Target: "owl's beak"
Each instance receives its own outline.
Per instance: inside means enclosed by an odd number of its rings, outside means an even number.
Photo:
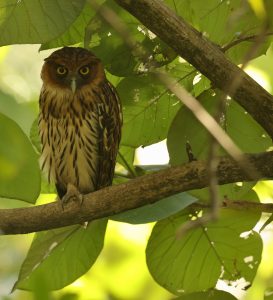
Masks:
[[[73,93],[74,95],[77,87],[76,79],[77,78],[73,77],[71,79],[71,85],[70,86]]]

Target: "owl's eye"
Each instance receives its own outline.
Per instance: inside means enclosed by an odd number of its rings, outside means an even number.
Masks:
[[[58,75],[65,75],[67,73],[67,69],[65,67],[61,66],[59,66],[59,68],[58,66],[56,70]]]
[[[79,73],[84,76],[88,75],[90,71],[90,68],[87,66],[83,66],[85,67],[80,68]]]

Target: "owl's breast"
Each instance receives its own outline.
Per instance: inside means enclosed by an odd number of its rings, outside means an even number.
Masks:
[[[96,183],[99,157],[98,148],[98,123],[95,111],[86,111],[83,113],[72,111],[76,108],[74,106],[58,119],[52,114],[48,114],[46,118],[40,112],[39,129],[42,144],[41,167],[48,175],[49,181],[53,182],[65,190],[68,183],[75,185],[82,194],[96,190],[97,181]]]

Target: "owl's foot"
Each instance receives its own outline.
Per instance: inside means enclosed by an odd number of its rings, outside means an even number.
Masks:
[[[64,205],[69,202],[72,201],[78,202],[81,206],[83,202],[83,196],[74,185],[69,183],[67,186],[67,190],[66,194],[62,197],[61,202],[62,207],[64,210]]]

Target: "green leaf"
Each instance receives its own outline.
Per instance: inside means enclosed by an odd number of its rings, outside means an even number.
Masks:
[[[161,285],[173,293],[178,294],[198,292],[207,290],[215,287],[218,279],[223,279],[227,280],[231,283],[242,277],[248,282],[252,282],[261,259],[262,245],[261,237],[255,232],[251,231],[256,214],[249,211],[236,211],[223,209],[217,222],[210,223],[186,233],[182,238],[177,238],[176,233],[179,227],[186,222],[190,221],[193,215],[186,212],[180,213],[167,219],[160,221],[155,225],[148,243],[146,251],[147,265],[154,279]]]
[[[132,55],[131,49],[125,44],[123,39],[115,32],[108,36],[101,36],[101,40],[99,45],[91,49],[102,61],[104,66],[107,70],[107,71],[116,76],[124,77],[129,76],[137,72],[137,68],[140,63],[136,57]]]
[[[46,177],[45,179],[45,176],[42,176],[41,185],[41,193],[46,194],[57,194],[55,184],[53,183],[49,183]]]
[[[211,291],[203,292],[192,293],[190,294],[181,296],[174,299],[172,300],[236,300],[237,298],[230,294],[224,291],[216,290],[209,290]]]
[[[193,89],[194,91],[194,95],[196,98],[200,96],[204,91],[211,89],[211,83],[209,79],[203,75],[199,73],[197,77],[194,79],[198,80],[198,81],[194,83]]]
[[[29,132],[31,125],[37,114],[37,101],[33,102],[22,103],[18,103],[15,98],[10,95],[5,93],[2,91],[0,91],[0,112],[2,113],[16,122],[21,128],[24,132],[25,134],[29,135]]]
[[[119,162],[125,169],[129,171],[129,173],[136,175],[133,164],[135,155],[135,148],[126,146],[120,145],[117,157],[117,162]]]
[[[88,224],[87,228],[78,225],[41,232],[36,234],[26,258],[21,268],[18,280],[13,288],[32,290],[34,289],[37,278],[42,279],[49,290],[53,290],[60,289],[74,281],[90,269],[95,262],[103,247],[105,230],[106,230],[107,220],[102,220],[94,221]]]
[[[188,162],[188,158],[186,150],[186,143],[189,142],[192,148],[195,158],[200,159],[206,159],[209,147],[209,134],[205,128],[199,123],[191,112],[184,106],[182,106],[177,113],[169,129],[167,140],[167,144],[168,150],[170,157],[170,165],[177,165]],[[216,109],[217,105],[217,98],[212,91],[206,91],[199,96],[198,99],[202,105],[209,113],[213,114]]]
[[[211,142],[211,137],[207,131],[187,108],[183,106],[179,110],[172,123],[169,130],[167,140],[167,145],[170,157],[170,165],[177,165],[188,161],[188,157],[185,148],[186,142],[188,141],[192,148],[194,156],[198,159],[207,159],[209,146]],[[273,144],[267,134],[261,126],[233,100],[231,100],[226,104],[225,114],[222,125],[226,132],[243,152],[253,153],[267,150]],[[222,93],[210,91],[204,91],[198,98],[203,107],[213,116],[218,106],[218,102]]]
[[[273,300],[273,297],[272,290],[266,292],[270,294],[266,295],[265,294],[264,300]]]
[[[34,147],[39,154],[41,153],[41,141],[39,136],[38,123],[38,117],[37,117],[32,124],[30,131],[30,139]]]
[[[263,224],[260,229],[259,232],[261,233],[268,225],[272,223],[273,219],[273,215],[272,213]]]
[[[240,0],[221,1],[217,0],[194,0],[190,1],[172,0],[165,0],[166,3],[179,15],[189,22],[207,38],[217,44],[223,46],[239,38],[251,35],[260,34],[263,25],[263,21],[259,19],[251,9],[248,3]],[[253,44],[253,42],[246,41],[238,44],[230,49],[226,54],[237,64],[242,63]],[[270,44],[269,40],[261,45],[255,55],[257,57],[265,53]]]
[[[122,36],[116,31],[115,27],[110,26],[99,14],[95,16],[89,24],[87,29],[91,28],[92,38],[90,44],[91,49],[102,61],[107,71],[117,76],[123,77],[136,75],[140,73],[146,73],[151,66],[158,68],[174,60],[177,56],[174,50],[158,38],[150,34],[147,28],[144,27],[138,20],[123,9],[112,0],[107,0],[104,6],[108,9],[112,10],[123,22],[128,32],[128,38]],[[127,40],[129,40],[132,36],[132,40],[134,44],[133,47],[128,46]],[[145,58],[141,61],[138,56],[139,50]]]
[[[255,187],[256,182],[241,182],[237,183],[234,183],[222,185],[218,186],[219,196],[219,201],[223,201],[226,198],[230,200],[238,200],[242,199],[243,200],[247,199],[248,201],[259,202],[259,200],[258,196],[254,190],[253,189],[254,185]],[[198,189],[189,191],[190,194],[199,199],[204,203],[210,203],[211,199],[211,195],[208,188],[204,188],[202,189]],[[259,213],[257,216],[257,220],[254,221],[253,226],[257,223],[260,217]]]
[[[30,131],[30,139],[33,146],[38,154],[39,156],[41,153],[41,141],[39,136],[38,127],[38,117],[37,117],[32,124]],[[55,183],[49,183],[47,178],[46,174],[42,174],[41,179],[41,191],[39,192],[48,194],[51,193],[56,193]]]
[[[155,78],[151,75],[144,75],[142,76],[128,77],[124,79],[118,84],[117,89],[123,104],[123,110],[124,122],[122,136],[122,145],[133,147],[135,148],[142,145],[145,146],[155,143],[166,138],[169,126],[181,105],[177,98],[167,90],[164,86],[157,82]],[[181,77],[188,73],[188,67],[185,65],[184,74],[181,72]],[[190,88],[187,84],[186,88]]]
[[[178,212],[187,207],[198,200],[196,198],[186,193],[180,193],[175,195],[165,198],[153,204],[148,205],[135,209],[130,210],[123,213],[118,214],[110,218],[116,221],[125,222],[133,224],[142,224],[146,223],[153,222],[166,218]]]
[[[42,50],[66,46],[73,45],[77,43],[83,42],[85,34],[85,29],[90,21],[94,16],[95,12],[91,7],[92,6],[88,3],[87,3],[81,13],[67,31],[55,39],[41,45],[40,50]],[[99,0],[101,1],[97,1],[100,5],[105,0]]]
[[[1,20],[0,27],[1,34],[0,39],[0,45],[36,43],[44,43],[49,41],[64,33],[75,20],[81,12],[85,4],[85,0],[74,0],[70,1],[62,0],[42,0],[38,1],[32,0],[3,0],[0,9]]]
[[[40,171],[37,158],[37,155],[33,149],[30,142],[19,126],[13,121],[2,114],[0,114],[0,130],[1,134],[0,153],[0,197],[13,198],[22,200],[27,202],[34,203],[40,192]]]
[[[90,45],[91,49],[102,61],[105,68],[112,74],[123,77],[132,75],[138,72],[138,68],[141,63],[131,49],[126,43],[123,37],[111,26],[98,14],[92,21],[91,26],[93,26],[92,31],[92,37]],[[144,33],[139,30],[139,21],[131,15],[129,14],[112,0],[107,0],[106,3],[102,5],[115,12],[126,26],[126,28],[137,44],[141,43],[145,38]],[[93,46],[94,38],[97,45]]]
[[[266,10],[266,17],[269,24],[272,30],[273,26],[273,4],[271,0],[264,0],[263,2],[265,10]]]
[[[255,153],[265,151],[272,146],[272,142],[268,135],[260,125],[239,105],[234,101],[230,101],[230,102],[226,110],[226,130],[237,146],[239,146],[243,153],[244,152]]]

